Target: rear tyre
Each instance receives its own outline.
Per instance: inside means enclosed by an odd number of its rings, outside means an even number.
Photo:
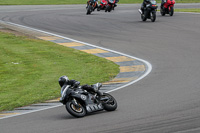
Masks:
[[[147,19],[145,15],[146,14],[141,14],[141,17],[142,21],[146,21]]]
[[[117,106],[117,102],[113,96],[107,93],[103,93],[103,96],[100,97],[108,97],[109,99],[110,100],[105,102],[107,103],[103,103],[104,109],[107,111],[112,111],[116,110]]]
[[[162,16],[165,16],[165,12],[163,8],[161,6],[160,8],[160,12]]]
[[[174,12],[174,8],[172,6],[171,9],[169,11],[169,15],[172,16],[173,16]]]
[[[71,100],[67,102],[66,105],[66,110],[73,116],[78,118],[83,117],[86,115],[86,109],[77,101],[79,106],[81,107],[76,107],[72,102],[72,100]]]

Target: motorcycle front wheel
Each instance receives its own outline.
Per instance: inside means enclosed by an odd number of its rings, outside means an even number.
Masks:
[[[172,16],[173,16],[174,12],[174,8],[172,6],[171,9],[169,11],[169,15]]]
[[[72,100],[69,100],[66,104],[66,110],[73,116],[78,118],[83,117],[86,115],[86,110],[81,104],[79,101],[77,101],[78,107],[77,106],[73,104]]]
[[[110,7],[111,6],[107,5],[105,7],[105,12],[107,12],[108,11],[109,13],[109,9]]]
[[[154,22],[155,22],[156,18],[156,12],[151,12],[151,21]]]
[[[113,96],[107,93],[103,93],[103,96],[102,94],[101,98],[105,98],[104,97],[109,99],[109,101],[105,101],[105,103],[103,102],[104,109],[107,111],[112,111],[116,110],[117,106],[117,102]]]
[[[90,5],[88,5],[86,14],[89,15],[87,14],[91,14],[92,10],[92,6]]]

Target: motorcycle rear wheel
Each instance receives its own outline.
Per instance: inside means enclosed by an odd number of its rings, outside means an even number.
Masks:
[[[77,101],[79,106],[81,107],[76,107],[72,102],[72,100],[71,100],[67,102],[66,105],[66,110],[73,116],[78,118],[83,117],[86,115],[86,109],[81,105],[82,104]]]
[[[112,111],[116,110],[117,106],[117,102],[113,96],[107,93],[103,93],[103,96],[100,97],[108,97],[109,99],[110,100],[106,103],[103,103],[104,109],[107,111]]]
[[[146,14],[141,14],[141,17],[142,21],[146,21],[147,19],[145,15]]]
[[[160,12],[162,16],[166,16],[165,15],[164,7],[162,7],[164,8],[160,7]]]

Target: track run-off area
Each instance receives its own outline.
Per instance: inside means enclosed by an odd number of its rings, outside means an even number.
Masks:
[[[119,133],[200,133],[200,96],[200,73],[199,68],[200,64],[199,60],[200,56],[199,52],[200,48],[200,14],[196,13],[175,13],[171,18],[167,15],[163,17],[157,11],[157,18],[155,22],[142,22],[137,9],[140,8],[140,4],[124,5],[119,5],[116,10],[109,13],[95,11],[90,15],[86,15],[85,5],[36,6],[1,6],[0,13],[0,17],[1,21],[8,22],[44,31],[61,36],[67,37],[103,48],[108,49],[134,57],[138,57],[151,63],[152,67],[151,73],[147,75],[140,81],[110,93],[115,97],[118,103],[118,109],[113,112],[98,112],[79,119],[73,117],[66,111],[64,105],[54,108],[0,120],[0,129],[2,133],[8,133],[12,132],[19,133],[33,133],[37,132],[48,133],[60,133],[64,132],[85,133],[110,133],[114,132]],[[190,8],[199,6],[199,4],[178,4],[174,7],[185,8]]]

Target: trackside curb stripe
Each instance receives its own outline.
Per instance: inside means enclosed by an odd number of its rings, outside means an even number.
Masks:
[[[142,73],[143,74],[138,77],[137,76],[135,77],[125,78],[121,76],[117,77],[109,82],[106,83],[108,84],[113,83],[118,85],[119,84],[121,85],[119,86],[117,86],[112,89],[108,91],[105,92],[109,93],[115,91],[130,85],[142,79],[148,75],[151,71],[152,70],[152,66],[149,62],[139,58],[132,56],[119,52],[105,48],[87,43],[76,40],[66,37],[62,36],[52,33],[36,29],[21,25],[9,22],[3,21],[0,20],[0,22],[5,23],[10,25],[15,26],[22,28],[24,28],[27,30],[35,31],[38,32],[47,34],[52,37],[43,38],[45,41],[45,39],[49,41],[49,40],[51,41],[52,40],[65,39],[70,41],[69,44],[72,43],[79,44],[80,46],[85,45],[92,47],[96,48],[94,49],[99,49],[95,52],[102,51],[99,53],[102,53],[104,51],[113,53],[118,54],[121,56],[119,57],[103,57],[112,60],[115,62],[136,61],[134,60],[137,60],[145,64],[145,66],[142,66],[146,68],[145,70],[144,68],[144,74]],[[53,106],[40,109],[27,112],[19,114],[4,117],[0,117],[0,119],[4,119],[7,118],[21,115],[30,113],[44,110],[61,106],[63,105],[61,104],[57,105],[55,105]],[[129,68],[132,66],[129,66],[128,70],[126,67],[122,73],[122,75],[128,71],[136,71],[132,69],[134,68]],[[65,45],[67,45],[67,43],[63,43],[64,46]],[[57,43],[58,44],[62,45],[63,44],[62,43]],[[120,84],[121,83],[127,83],[125,84]],[[39,36],[38,38],[40,38]],[[131,81],[132,80],[134,81]]]

